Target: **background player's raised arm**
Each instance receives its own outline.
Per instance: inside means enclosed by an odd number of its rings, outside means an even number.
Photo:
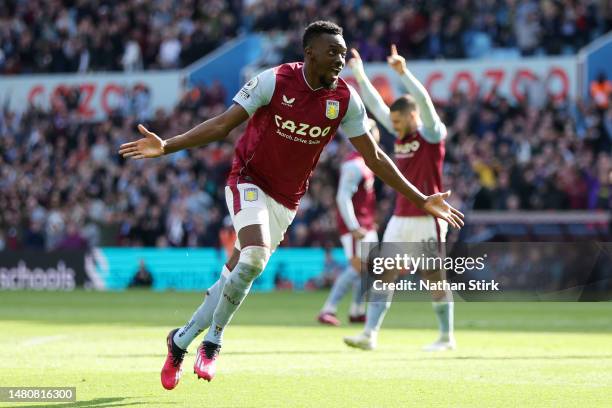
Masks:
[[[391,54],[387,59],[389,66],[399,74],[402,82],[414,99],[419,109],[420,117],[422,121],[423,125],[426,130],[422,135],[428,141],[437,143],[446,136],[446,129],[444,125],[441,121],[436,111],[430,96],[425,88],[419,81],[410,71],[407,67],[405,58],[398,54],[395,45],[391,45]]]
[[[463,214],[448,204],[445,200],[450,196],[450,192],[438,193],[428,196],[424,194],[405,178],[393,162],[374,140],[367,130],[367,116],[364,104],[358,94],[350,87],[351,95],[347,111],[341,123],[342,128],[356,149],[363,157],[366,165],[385,183],[412,202],[419,208],[433,216],[444,220],[454,227],[459,228],[463,225]]]
[[[390,119],[390,109],[385,103],[382,98],[373,85],[366,76],[362,61],[357,50],[351,48],[352,59],[349,60],[348,64],[351,68],[354,76],[360,87],[362,97],[364,103],[367,108],[382,125],[390,132],[394,134],[395,132]]]

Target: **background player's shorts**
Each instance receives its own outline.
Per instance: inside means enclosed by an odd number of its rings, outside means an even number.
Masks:
[[[398,253],[402,253],[414,257],[445,257],[445,249],[442,243],[446,242],[446,236],[448,228],[447,222],[430,216],[424,216],[402,217],[393,215],[391,218],[385,230],[383,237],[383,241],[388,243],[395,242],[404,244],[396,248],[386,247],[384,256],[394,256]]]
[[[377,231],[371,230],[366,233],[364,238],[360,240],[355,240],[351,233],[347,233],[340,236],[340,240],[342,244],[346,258],[349,260],[356,256],[361,258],[361,242],[378,242],[378,236]]]
[[[288,227],[292,223],[297,211],[290,210],[270,197],[260,188],[254,184],[246,183],[242,183],[235,186],[226,186],[225,191],[226,201],[234,228],[237,233],[245,226],[257,224],[262,225],[264,240],[270,243],[270,249],[272,253],[281,242]],[[235,245],[237,249],[241,248],[240,243],[238,238]]]
[[[429,216],[422,216],[402,217],[393,215],[391,218],[385,230],[383,237],[383,242],[404,242],[408,243],[429,242],[434,242],[441,243],[446,242],[446,236],[448,229],[448,225],[446,221]]]

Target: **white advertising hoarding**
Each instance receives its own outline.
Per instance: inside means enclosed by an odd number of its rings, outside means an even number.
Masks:
[[[48,108],[54,96],[65,87],[78,87],[80,92],[78,113],[83,120],[101,119],[121,104],[126,90],[131,90],[138,86],[147,88],[150,92],[150,104],[149,108],[152,112],[159,108],[172,109],[178,102],[181,94],[183,78],[181,71],[165,71],[163,72],[114,73],[77,74],[25,75],[0,77],[0,106],[8,105],[11,110],[21,111],[25,109],[31,104],[43,108]]]
[[[408,68],[427,88],[434,101],[444,102],[456,91],[461,91],[472,97],[480,96],[486,98],[495,91],[513,101],[522,100],[527,96],[529,103],[540,104],[549,96],[556,100],[561,100],[567,97],[574,98],[577,94],[577,73],[575,57],[554,57],[550,58],[528,58],[508,61],[500,60],[470,61],[457,60],[449,61],[428,61],[408,62]],[[365,67],[367,75],[386,101],[389,103],[406,91],[401,83],[397,74],[385,63],[367,63]],[[350,69],[346,68],[342,77],[357,87],[356,83]]]

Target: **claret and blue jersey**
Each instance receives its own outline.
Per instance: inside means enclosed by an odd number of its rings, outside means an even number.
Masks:
[[[234,98],[234,102],[243,107],[251,115],[246,130],[237,143],[234,160],[228,181],[230,186],[242,183],[252,183],[258,186],[274,199],[288,208],[295,209],[307,189],[308,181],[323,149],[335,135],[340,125],[348,138],[362,135],[367,132],[367,117],[365,108],[359,96],[347,83],[340,79],[335,89],[320,88],[312,89],[304,77],[303,63],[288,63],[266,70],[245,84]]]

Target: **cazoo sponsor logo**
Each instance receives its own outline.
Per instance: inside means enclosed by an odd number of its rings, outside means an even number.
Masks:
[[[275,122],[277,127],[277,133],[281,136],[290,140],[301,142],[307,144],[319,144],[321,140],[311,140],[321,137],[321,138],[327,136],[331,130],[331,125],[323,128],[316,126],[312,126],[306,123],[297,122],[297,123],[291,120],[285,120],[279,115],[274,115]],[[312,139],[304,139],[299,136],[308,137]]]
[[[410,157],[420,148],[420,143],[417,139],[412,141],[404,144],[396,144],[394,150],[395,154],[398,155],[402,155]]]

